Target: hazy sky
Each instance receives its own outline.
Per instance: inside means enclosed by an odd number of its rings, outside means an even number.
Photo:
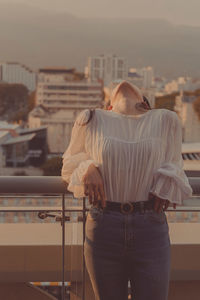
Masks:
[[[97,0],[33,0],[0,0],[0,4],[4,2],[9,3],[22,3],[34,6],[37,6],[44,9],[48,9],[57,12],[63,12],[65,11],[80,17],[128,17],[151,18],[163,18],[177,24],[185,24],[189,25],[200,26],[200,19],[199,15],[200,9],[200,0],[188,0],[190,1],[182,0]]]

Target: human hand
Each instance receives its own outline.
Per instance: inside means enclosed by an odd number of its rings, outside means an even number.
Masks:
[[[158,213],[159,213],[163,210],[166,211],[170,204],[170,201],[165,199],[163,199],[153,194],[149,193],[149,197],[150,199],[154,198],[155,199],[154,202],[154,210]],[[176,205],[174,202],[173,205],[172,205],[174,209],[176,209]]]
[[[106,198],[103,185],[103,180],[100,172],[98,168],[93,164],[91,164],[88,168],[88,169],[82,180],[84,184],[84,191],[85,195],[89,197],[89,203],[91,204],[95,204],[99,202],[101,202],[102,207],[105,207],[106,205]]]

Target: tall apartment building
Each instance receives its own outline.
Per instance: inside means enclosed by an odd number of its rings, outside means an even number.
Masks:
[[[104,86],[109,86],[110,83],[114,81],[122,80],[126,79],[127,75],[127,62],[125,58],[121,57],[111,54],[107,55],[105,55],[93,56],[88,58],[87,72],[87,76],[90,81],[94,81],[98,79],[102,79],[104,83]]]
[[[149,67],[143,68],[141,70],[141,74],[143,77],[144,81],[143,85],[144,85],[143,87],[147,89],[151,88],[153,83],[154,73],[153,68],[151,66],[147,66]]]
[[[85,108],[92,108],[98,106],[102,100],[102,90],[103,92],[102,82],[98,81],[90,82],[87,80],[75,80],[75,69],[40,69],[39,71],[37,88],[36,93],[36,105],[42,105],[51,112],[56,112],[63,109],[76,113],[81,110]]]
[[[69,143],[71,134],[71,130],[76,117],[82,109],[101,107],[103,99],[103,87],[101,81],[96,81],[90,82],[86,79],[82,80],[77,79],[77,74],[74,69],[55,69],[40,69],[39,71],[37,88],[36,93],[36,102],[37,106],[29,113],[29,127],[32,128],[43,126],[47,126],[48,128],[47,133],[49,149],[50,153],[63,153]]]
[[[0,63],[0,81],[8,83],[11,83],[24,84],[30,92],[35,90],[36,86],[36,73],[34,72],[26,66],[22,64],[15,62],[7,62],[3,63]]]

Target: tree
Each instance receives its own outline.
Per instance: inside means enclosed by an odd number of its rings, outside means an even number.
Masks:
[[[0,84],[0,116],[8,121],[16,121],[19,117],[16,118],[16,114],[18,114],[19,112],[20,117],[24,116],[26,111],[27,114],[28,100],[28,89],[22,84],[13,84],[4,83]]]
[[[62,162],[62,158],[57,156],[58,157],[54,157],[49,159],[40,167],[43,171],[43,175],[46,176],[60,176],[61,174]]]
[[[33,109],[36,105],[36,91],[34,91],[30,93],[28,99],[28,111],[29,113],[32,109],[33,111]]]
[[[197,114],[199,120],[200,122],[200,97],[199,97],[197,98],[196,99],[192,104],[193,104],[193,107]]]
[[[180,94],[177,92],[176,93],[168,94],[169,95],[160,96],[156,97],[155,102],[155,108],[163,108],[168,109],[173,111],[175,105],[175,101],[176,97]]]
[[[0,116],[1,116],[8,121],[12,122],[27,121],[28,113],[35,107],[36,99],[36,91],[29,93],[26,87],[22,84],[9,84],[5,83],[7,84],[0,84]]]

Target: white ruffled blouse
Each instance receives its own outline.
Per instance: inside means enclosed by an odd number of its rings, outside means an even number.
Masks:
[[[90,111],[86,108],[78,116],[74,124],[70,143],[67,149],[63,155],[63,164],[61,173],[63,180],[68,183],[68,190],[72,192],[76,198],[84,197],[84,187],[82,179],[88,168],[91,163],[98,167],[102,175],[106,197],[110,201],[121,202],[132,201],[130,202],[143,201],[149,200],[149,192],[173,203],[182,204],[183,200],[192,196],[192,190],[187,177],[183,169],[183,161],[181,153],[182,137],[182,132],[181,123],[176,113],[166,109],[153,109],[139,115],[127,115],[117,112],[100,109],[96,109],[92,118],[86,125],[81,125],[89,119]]]

